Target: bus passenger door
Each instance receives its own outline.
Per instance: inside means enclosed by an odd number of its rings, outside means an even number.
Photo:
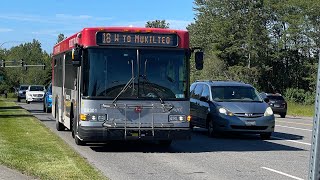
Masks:
[[[61,95],[61,100],[60,104],[61,108],[60,108],[62,112],[60,113],[62,117],[61,121],[62,121],[65,126],[66,126],[65,121],[66,117],[65,119],[66,116],[65,115],[66,110],[65,112],[65,64],[66,54],[63,55],[62,64],[62,87],[61,89],[62,93],[61,91],[62,97]]]
[[[66,79],[69,78],[70,80],[71,72],[69,71],[73,70],[69,67],[72,67],[71,58],[71,54],[72,53],[68,52],[64,54],[63,63],[63,84],[62,88],[63,100],[62,106],[63,104],[63,120],[64,126],[70,129],[70,119],[71,101],[71,95],[70,82]]]

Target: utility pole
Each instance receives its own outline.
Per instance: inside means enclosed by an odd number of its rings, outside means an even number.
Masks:
[[[313,122],[312,141],[310,156],[309,172],[309,176],[308,179],[313,180],[319,180],[320,178],[320,130],[320,124],[319,120],[320,116],[319,104],[320,98],[320,48],[318,54],[319,61],[318,66],[317,83],[315,107],[315,112]]]

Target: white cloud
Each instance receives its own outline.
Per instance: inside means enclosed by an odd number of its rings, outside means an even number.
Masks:
[[[56,14],[56,17],[60,19],[67,20],[90,20],[101,21],[110,20],[113,18],[109,17],[95,17],[88,15],[78,15],[62,14]]]
[[[30,15],[20,14],[0,14],[0,19],[4,19],[13,20],[20,21],[37,22],[46,22],[46,20],[39,16]]]
[[[9,32],[13,31],[13,29],[7,28],[0,28],[0,32]]]
[[[34,22],[50,24],[71,24],[76,22],[79,23],[90,22],[99,21],[103,21],[110,20],[113,18],[109,17],[96,17],[88,15],[79,15],[61,14],[57,14],[53,16],[41,16],[37,15],[19,14],[0,14],[0,19],[14,20],[17,21]],[[72,23],[69,22],[72,21]]]

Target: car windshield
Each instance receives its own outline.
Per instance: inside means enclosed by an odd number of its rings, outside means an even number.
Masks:
[[[44,87],[42,86],[30,86],[30,91],[43,91],[44,89]]]
[[[87,53],[87,60],[84,65],[84,83],[83,92],[84,96],[95,97],[114,98],[119,95],[119,98],[157,98],[168,99],[187,98],[187,62],[184,50],[148,50],[126,49],[89,49]],[[127,85],[129,86],[122,93],[121,90]]]
[[[267,98],[268,96],[269,100],[283,100],[285,99],[281,96],[277,95],[268,95]]]
[[[262,100],[258,93],[253,87],[243,86],[212,86],[212,97],[214,101],[230,101],[257,102],[262,102]]]
[[[18,89],[21,90],[27,90],[28,88],[28,86],[22,86]]]

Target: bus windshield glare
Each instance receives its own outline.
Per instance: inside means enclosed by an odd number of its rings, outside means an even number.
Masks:
[[[180,50],[134,49],[118,49],[114,48],[110,49],[103,48],[94,48],[86,50],[83,71],[84,69],[83,82],[83,96],[93,97],[108,98],[113,99],[119,95],[119,99],[143,98],[152,99],[176,99],[187,98],[187,66],[187,58],[184,50]],[[121,92],[127,84],[125,91]]]

